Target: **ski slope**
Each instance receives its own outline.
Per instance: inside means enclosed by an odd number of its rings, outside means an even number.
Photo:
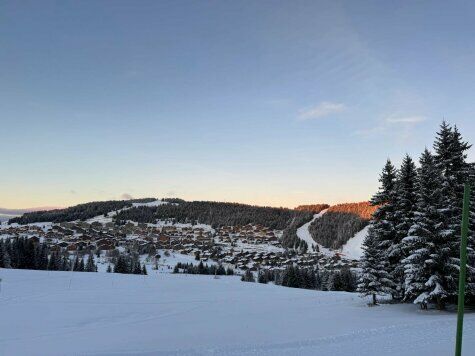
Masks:
[[[312,220],[310,221],[298,228],[296,233],[298,238],[305,241],[307,243],[308,247],[308,251],[313,252],[315,252],[314,246],[319,246],[319,250],[326,255],[333,255],[333,252],[329,249],[321,245],[314,241],[309,231],[309,228],[312,222],[321,217],[327,210],[326,208],[325,210],[323,210],[319,213],[314,215]]]
[[[211,276],[160,274],[145,276],[98,273],[82,273],[12,270],[1,269],[0,274],[1,281],[0,302],[0,356],[45,355],[234,355],[370,355],[453,355],[456,320],[455,313],[419,310],[414,304],[386,305],[370,308],[356,294],[341,292],[321,292],[241,282],[238,277],[222,277],[216,280]],[[467,314],[465,318],[464,348],[466,356],[475,348],[475,314]]]
[[[360,231],[356,233],[353,237],[348,240],[346,244],[342,246],[342,254],[348,258],[355,259],[360,259],[364,253],[362,248],[364,240],[368,234],[369,225],[368,225]]]

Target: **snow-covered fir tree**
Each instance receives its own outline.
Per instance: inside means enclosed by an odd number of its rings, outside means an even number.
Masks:
[[[85,268],[85,272],[96,272],[96,267],[94,259],[94,256],[91,252],[88,257],[88,259]]]
[[[373,227],[369,227],[368,234],[363,243],[363,249],[364,253],[360,262],[361,272],[358,280],[357,291],[364,296],[372,296],[372,302],[375,306],[377,302],[377,295],[390,294],[394,292],[394,285],[389,272],[387,272],[388,268],[388,263],[383,253],[381,253],[380,244],[376,235]]]
[[[406,247],[402,240],[407,236],[414,221],[414,213],[416,209],[417,195],[416,180],[417,182],[417,173],[415,164],[410,156],[406,155],[403,160],[400,168],[397,174],[394,197],[394,214],[395,232],[394,241],[387,251],[388,260],[390,265],[392,279],[396,286],[396,297],[402,299],[404,295],[404,265],[402,261],[408,254]]]
[[[444,287],[443,255],[439,250],[440,243],[445,239],[440,221],[443,221],[443,206],[442,185],[443,177],[433,155],[426,149],[421,156],[417,180],[417,196],[416,211],[414,215],[414,222],[408,232],[408,236],[403,239],[408,256],[403,261],[405,276],[405,300],[423,304],[430,302],[436,302],[446,298],[447,292]]]
[[[475,248],[475,163],[471,163],[470,166],[469,179],[469,183],[471,187],[470,212],[469,226],[468,243],[468,248],[467,246],[468,254],[468,266],[467,272],[468,276],[467,291],[468,292],[467,299],[468,302],[473,304],[475,301]]]
[[[443,268],[443,274],[444,278],[441,282],[444,292],[439,295],[437,299],[439,308],[443,308],[445,302],[450,301],[455,302],[457,294],[459,266],[460,264],[459,253],[461,234],[461,218],[462,212],[463,190],[464,183],[468,181],[469,177],[470,165],[466,160],[467,157],[466,152],[470,147],[469,143],[464,142],[457,128],[453,128],[444,121],[441,125],[434,144],[435,156],[436,162],[442,173],[442,217],[440,222],[441,226],[441,236],[438,247],[441,259],[444,263]],[[468,279],[468,292],[473,290],[474,273],[472,267],[469,266]],[[473,257],[473,246],[472,245],[469,252],[471,260]]]
[[[390,265],[387,254],[393,245],[395,240],[395,222],[394,218],[395,206],[396,179],[397,173],[395,167],[388,158],[379,179],[380,183],[380,189],[371,200],[371,204],[380,206],[373,215],[373,219],[367,236],[363,243],[363,254],[360,264],[362,272],[358,281],[358,292],[363,295],[372,295],[374,305],[376,302],[376,295],[380,295],[386,293],[393,295],[396,293],[395,283],[392,279],[392,271],[395,269]]]
[[[370,202],[374,205],[380,205],[373,215],[371,231],[373,236],[370,242],[379,252],[383,256],[385,263],[381,266],[384,268],[385,278],[391,279],[391,283],[386,283],[385,290],[390,292],[393,297],[397,296],[396,284],[393,278],[393,274],[396,264],[394,259],[388,255],[393,251],[393,247],[396,242],[396,222],[395,218],[396,202],[396,195],[397,171],[389,159],[388,159],[383,169],[379,179],[380,183],[380,189],[373,197]]]

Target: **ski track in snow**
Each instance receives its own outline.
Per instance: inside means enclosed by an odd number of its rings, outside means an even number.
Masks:
[[[3,280],[0,295],[0,356],[16,355],[136,355],[145,356],[158,355],[223,356],[288,355],[391,355],[445,355],[453,353],[457,315],[451,312],[423,311],[413,304],[387,305],[368,308],[365,300],[354,293],[313,291],[259,284],[239,282],[239,277],[223,277],[216,279],[211,276],[160,274],[141,276],[100,273],[83,273],[10,270],[1,269],[0,276]],[[465,314],[463,354],[468,356],[475,346],[475,312]]]
[[[323,214],[328,210],[326,209],[324,210],[323,210],[319,213],[314,215],[312,220],[306,223],[297,229],[297,236],[298,238],[307,242],[308,246],[308,250],[312,252],[315,252],[314,245],[319,247],[320,252],[321,252],[326,255],[330,255],[330,256],[334,254],[330,249],[326,248],[314,241],[309,231],[309,227],[313,221],[314,221],[319,218],[321,218]]]

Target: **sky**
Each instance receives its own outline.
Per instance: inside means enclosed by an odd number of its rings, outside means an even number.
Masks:
[[[426,146],[431,147],[436,130],[443,119],[458,126],[465,139],[475,143],[475,2],[465,1],[192,1],[6,1],[0,1],[0,207],[67,206],[88,201],[144,197],[179,197],[189,200],[214,200],[289,207],[312,203],[332,203],[367,200],[377,189],[379,172],[388,157],[397,165],[407,152],[416,159]]]

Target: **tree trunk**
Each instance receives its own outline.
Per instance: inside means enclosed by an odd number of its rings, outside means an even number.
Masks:
[[[437,297],[437,309],[440,310],[444,310],[445,308],[445,303],[441,297]]]
[[[372,294],[373,305],[376,305],[377,304],[376,295],[377,294]]]

